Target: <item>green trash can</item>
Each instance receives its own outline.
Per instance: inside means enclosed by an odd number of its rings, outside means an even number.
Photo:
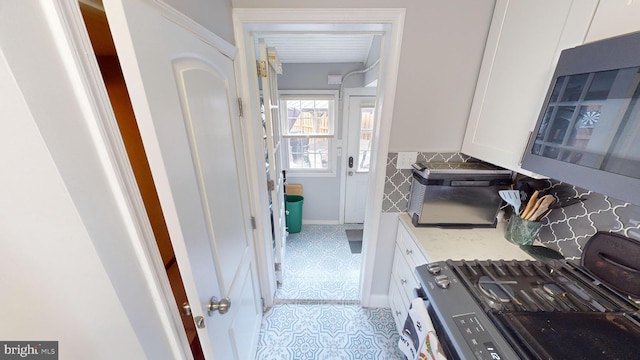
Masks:
[[[289,233],[300,233],[302,226],[302,208],[304,200],[304,196],[294,195],[285,195],[286,224]]]

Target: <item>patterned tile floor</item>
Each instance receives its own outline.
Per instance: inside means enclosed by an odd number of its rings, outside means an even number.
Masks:
[[[398,347],[398,336],[395,329],[395,324],[389,309],[365,309],[357,305],[322,304],[318,305],[304,304],[281,304],[273,307],[266,314],[263,321],[256,359],[263,360],[308,359],[370,359],[374,360],[393,359],[405,359]]]
[[[357,301],[359,297],[359,283],[361,254],[351,254],[345,230],[362,228],[362,225],[308,225],[304,224],[301,232],[290,234],[287,238],[283,268],[283,283],[281,287],[276,293],[276,300],[352,300]]]
[[[360,254],[351,254],[344,229],[362,228],[357,225],[303,225],[302,232],[289,235],[287,240],[283,284],[276,294],[276,303],[265,315],[262,323],[256,360],[312,359],[405,359],[397,347],[398,336],[390,309],[375,308],[367,309],[360,307],[358,299],[358,291],[360,264]]]

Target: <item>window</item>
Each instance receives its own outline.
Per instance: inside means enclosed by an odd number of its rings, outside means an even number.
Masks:
[[[375,109],[373,105],[362,105],[360,111],[360,125],[358,153],[358,161],[356,169],[357,172],[368,172],[370,167],[370,163],[374,117]]]
[[[281,96],[282,120],[283,152],[288,170],[293,173],[332,174],[334,170],[334,140],[335,106],[336,102],[335,95],[321,94],[294,94]]]

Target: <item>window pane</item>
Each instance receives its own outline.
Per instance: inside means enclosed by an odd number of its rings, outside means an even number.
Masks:
[[[359,146],[358,163],[355,171],[361,172],[365,172],[369,171],[370,163],[372,133],[374,121],[374,108],[370,107],[366,108],[364,106],[361,110]]]
[[[289,169],[301,169],[324,170],[329,170],[329,160],[330,138],[316,138],[294,137],[286,139],[288,147],[289,159],[288,158]]]
[[[283,130],[284,134],[289,135],[301,134],[312,135],[328,135],[333,134],[333,129],[331,117],[333,109],[333,100],[321,99],[285,99],[287,117],[288,121]]]

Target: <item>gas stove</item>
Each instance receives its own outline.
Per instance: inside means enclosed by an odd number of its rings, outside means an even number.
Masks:
[[[537,261],[517,261],[491,260],[455,261],[449,260],[420,266],[416,268],[429,314],[436,330],[437,335],[449,359],[574,359],[587,358],[610,359],[634,359],[640,351],[640,305],[634,297],[616,290],[600,281],[583,267],[563,260]]]

